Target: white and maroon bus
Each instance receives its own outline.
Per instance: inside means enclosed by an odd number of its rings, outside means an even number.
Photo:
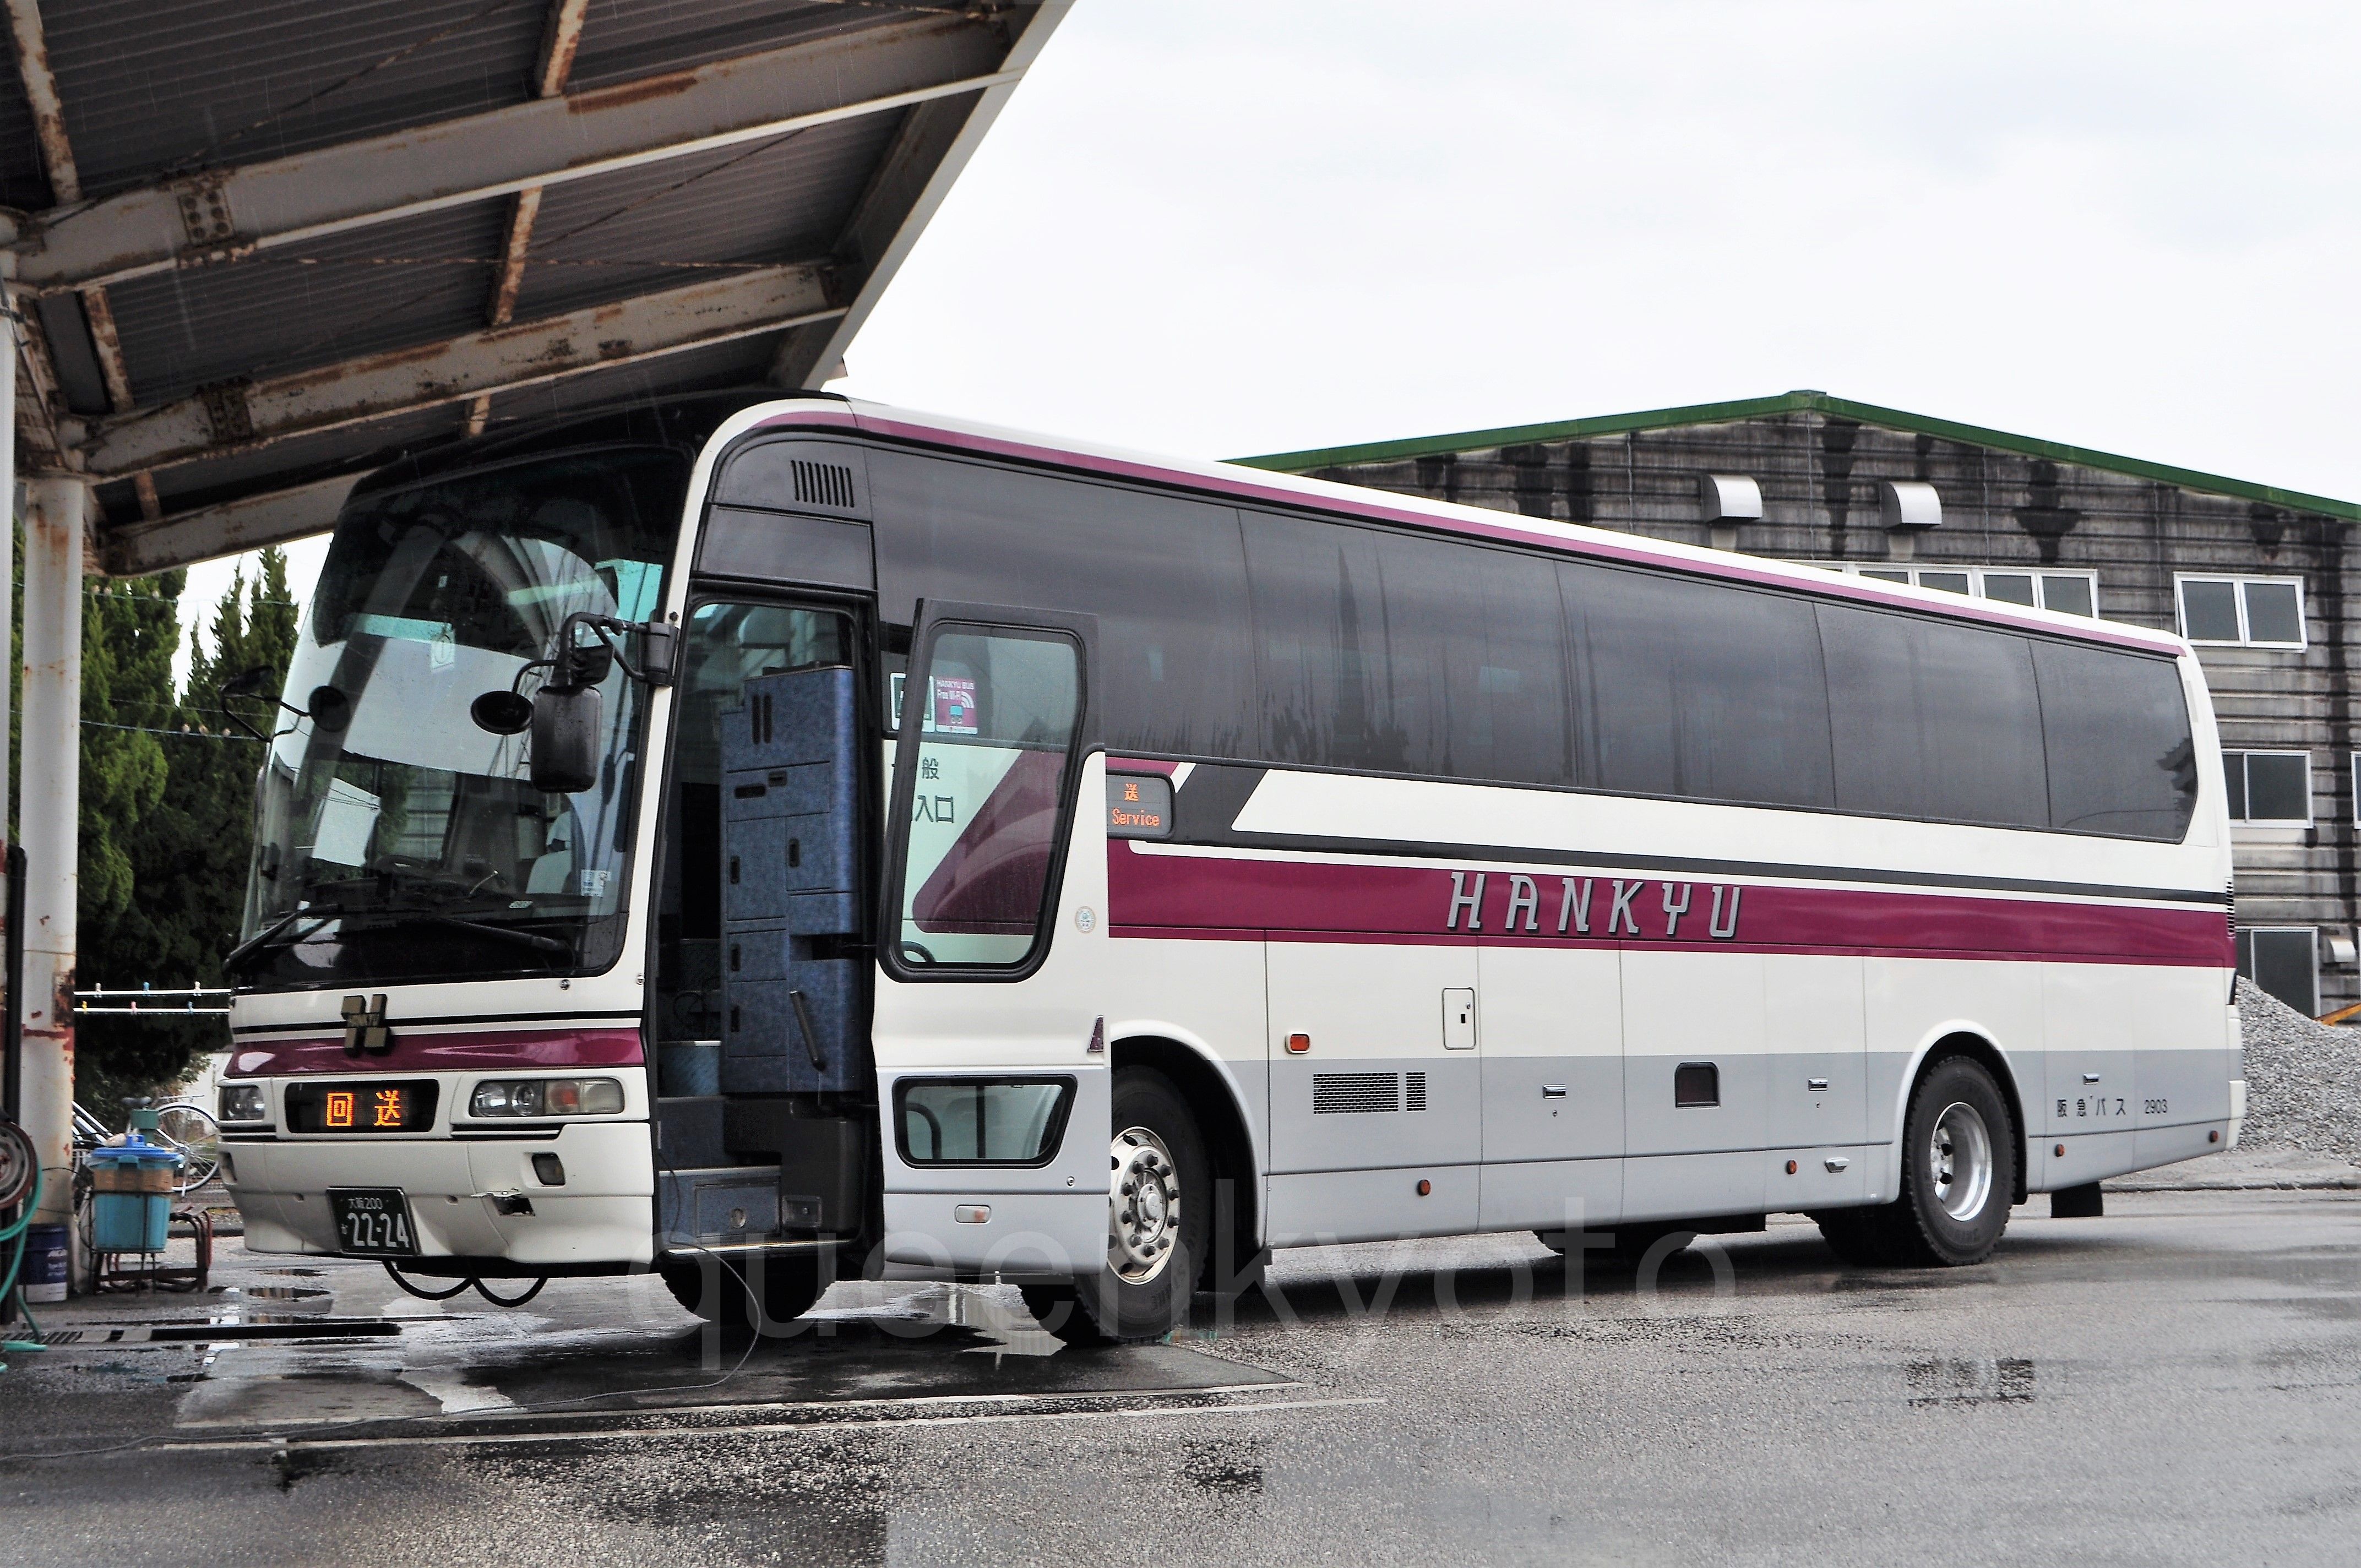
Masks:
[[[1893,1264],[1982,1260],[2028,1193],[2095,1199],[2099,1179],[2233,1146],[2243,1110],[2224,791],[2207,691],[2186,645],[2160,632],[1219,465],[1152,460],[809,395],[686,399],[483,438],[377,473],[346,503],[302,634],[264,776],[221,1120],[250,1248],[384,1258],[400,1277],[453,1284],[650,1268],[708,1316],[790,1320],[840,1275],[1016,1281],[1053,1330],[1078,1339],[1152,1336],[1272,1246],[1485,1232],[1610,1232],[1626,1252],[1802,1212],[1846,1258]]]

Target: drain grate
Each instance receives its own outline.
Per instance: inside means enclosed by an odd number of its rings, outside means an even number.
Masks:
[[[211,1343],[250,1340],[295,1340],[393,1336],[402,1332],[401,1323],[378,1319],[258,1323],[176,1323],[45,1331],[36,1337],[46,1346],[154,1343]]]

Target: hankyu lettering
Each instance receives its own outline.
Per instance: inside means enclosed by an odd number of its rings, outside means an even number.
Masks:
[[[1719,940],[1730,940],[1736,937],[1741,887],[1732,886],[1728,889],[1728,922],[1725,927],[1723,916],[1723,886],[1716,885],[1711,888],[1712,905],[1708,927],[1710,938]]]
[[[1592,883],[1589,879],[1580,879],[1576,894],[1577,879],[1562,879],[1562,902],[1557,926],[1558,934],[1566,934],[1571,915],[1575,932],[1581,935],[1589,935],[1589,914]]]
[[[1467,930],[1480,930],[1481,903],[1488,873],[1477,872],[1472,893],[1465,891],[1466,873],[1454,871],[1452,892],[1445,929],[1459,929],[1459,916],[1463,908],[1468,912]]]
[[[1707,899],[1699,900],[1696,883],[1664,882],[1658,897],[1664,920],[1662,939],[1681,941],[1681,921],[1691,914],[1705,913],[1710,938],[1730,942],[1738,937],[1742,886],[1706,883]],[[1489,872],[1454,871],[1445,915],[1445,930],[1481,932],[1485,899],[1490,878]],[[1559,935],[1592,936],[1594,878],[1561,877],[1554,932]],[[1541,932],[1542,896],[1537,879],[1525,873],[1509,873],[1502,930],[1514,933]],[[1650,884],[1646,880],[1609,879],[1610,903],[1601,936],[1645,936],[1638,916],[1638,900]],[[1112,808],[1115,826],[1128,825],[1121,806]],[[1142,825],[1152,824],[1153,812],[1145,815]]]
[[[1511,874],[1510,893],[1506,914],[1506,928],[1513,932],[1518,929],[1518,915],[1521,909],[1525,918],[1522,929],[1530,931],[1538,930],[1537,916],[1539,896],[1536,884],[1531,877],[1523,874]]]
[[[1646,884],[1643,881],[1634,881],[1628,885],[1620,880],[1614,880],[1612,886],[1612,901],[1607,926],[1607,935],[1616,934],[1620,925],[1631,935],[1639,936],[1641,931],[1631,906],[1632,900]]]

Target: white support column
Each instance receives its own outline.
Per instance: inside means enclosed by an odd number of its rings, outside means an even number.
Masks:
[[[13,772],[9,748],[11,691],[5,675],[13,656],[14,521],[16,515],[16,387],[18,355],[15,300],[7,283],[14,274],[14,252],[0,250],[0,941],[4,941],[6,886],[5,849],[12,838],[9,806]],[[6,242],[15,240],[13,225],[5,225]]]
[[[52,1173],[44,1192],[43,1219],[66,1219],[71,1214],[69,1185],[59,1176],[71,1166],[77,888],[80,685],[86,483],[78,477],[44,478],[27,483],[23,612],[20,837],[27,852],[22,1029],[24,1061],[22,1127],[34,1140],[42,1166]]]

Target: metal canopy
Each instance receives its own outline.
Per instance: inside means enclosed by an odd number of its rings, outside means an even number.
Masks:
[[[0,237],[20,323],[16,425],[20,471],[88,480],[93,570],[139,574],[324,531],[353,477],[385,460],[508,422],[642,395],[760,381],[807,389],[825,379],[1070,0],[186,0],[164,8],[121,0],[5,0],[18,70],[0,80]]]

